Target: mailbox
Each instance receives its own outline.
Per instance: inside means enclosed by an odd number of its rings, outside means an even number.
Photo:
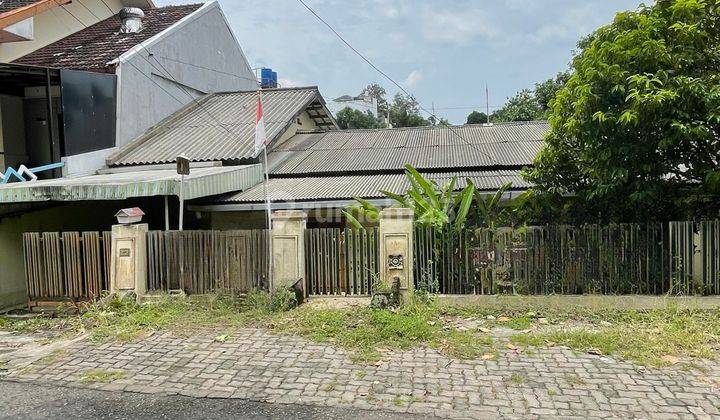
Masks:
[[[126,225],[140,222],[145,214],[140,208],[134,207],[120,210],[114,215],[117,219],[119,224]]]

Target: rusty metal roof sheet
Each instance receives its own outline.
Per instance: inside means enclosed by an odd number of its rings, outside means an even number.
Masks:
[[[278,178],[270,179],[268,186],[268,194],[272,201],[285,201],[335,200],[350,199],[354,197],[371,198],[380,198],[385,196],[379,190],[384,190],[396,193],[404,193],[411,186],[403,174],[380,174],[378,175],[339,176],[329,177]],[[520,176],[519,171],[509,170],[500,170],[496,171],[468,171],[433,173],[424,174],[427,178],[435,181],[440,185],[450,182],[453,176],[458,176],[456,190],[460,190],[467,185],[466,179],[470,178],[477,188],[482,190],[493,191],[508,183],[512,184],[513,189],[526,189],[532,186]],[[260,184],[246,191],[224,196],[213,201],[216,203],[258,203],[264,201],[264,186]]]
[[[370,130],[347,130],[331,132],[299,134],[276,146],[270,154],[271,169],[272,175],[287,176],[306,174],[365,172],[378,171],[402,171],[405,164],[410,164],[417,168],[430,170],[530,165],[541,148],[543,139],[549,128],[548,122],[522,122],[490,125],[467,125],[450,128],[442,127],[428,127]]]
[[[172,162],[182,153],[192,161],[207,161],[234,160],[254,157],[254,145],[257,91],[238,92],[218,93],[208,95],[175,114],[120,150],[108,159],[110,166],[150,164]],[[324,101],[316,86],[303,88],[269,89],[263,90],[263,107],[267,138],[271,141],[283,134],[301,112],[311,108],[317,119],[333,128],[336,123],[324,112]]]

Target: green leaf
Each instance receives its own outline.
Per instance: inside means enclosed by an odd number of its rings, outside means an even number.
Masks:
[[[424,193],[428,198],[432,204],[436,208],[440,208],[441,206],[436,192],[432,185],[413,167],[409,164],[405,165],[406,170],[406,174],[409,174],[407,178],[412,178],[422,189]]]
[[[464,224],[474,197],[474,193],[475,189],[473,184],[468,184],[463,190],[460,195],[461,195],[462,199],[455,222],[455,228],[460,229]]]
[[[357,229],[365,229],[365,227],[351,214],[345,210],[342,210],[342,214],[346,217],[347,221],[351,223],[351,225]]]

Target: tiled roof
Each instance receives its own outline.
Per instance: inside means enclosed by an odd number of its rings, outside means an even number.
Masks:
[[[318,200],[348,200],[354,197],[371,198],[379,198],[386,197],[379,190],[384,190],[400,194],[405,193],[410,186],[405,176],[401,174],[379,174],[375,175],[341,176],[331,177],[276,178],[269,181],[268,188],[268,194],[271,200],[275,202],[305,201]],[[423,174],[426,178],[436,181],[440,186],[451,180],[453,176],[458,176],[456,191],[462,190],[467,184],[466,179],[470,178],[479,190],[493,191],[510,182],[514,190],[530,188],[530,184],[524,181],[517,170],[500,170],[498,171],[478,171],[431,173]],[[255,203],[264,201],[264,185],[261,183],[246,191],[227,195],[214,200],[215,203]]]
[[[146,10],[143,20],[143,30],[137,33],[128,34],[120,33],[121,21],[118,15],[115,15],[18,59],[14,63],[80,70],[99,71],[108,71],[107,64],[129,50],[136,45],[145,41],[166,29],[200,8],[203,4],[190,4],[192,5],[170,6]]]
[[[549,128],[548,122],[523,122],[517,123],[496,124],[491,126],[475,125],[456,126],[452,128],[434,127],[368,130],[347,130],[331,132],[299,134],[274,148],[269,157],[272,174],[278,176],[293,176],[319,174],[349,174],[355,172],[402,172],[406,163],[420,170],[464,169],[490,167],[519,167],[531,164],[542,146],[542,141]]]
[[[0,3],[0,13],[8,12],[9,11],[34,4],[39,2],[41,0],[2,0]]]
[[[214,161],[233,160],[254,157],[254,145],[257,91],[237,92],[210,94],[177,113],[125,147],[109,159],[111,164],[117,166],[174,162],[178,155],[183,154],[193,161]],[[311,108],[311,114],[316,115],[316,121],[334,125],[323,109],[324,102],[316,86],[302,88],[270,89],[263,90],[263,107],[267,138],[271,141],[285,132],[288,125],[294,122],[296,117],[304,110]]]

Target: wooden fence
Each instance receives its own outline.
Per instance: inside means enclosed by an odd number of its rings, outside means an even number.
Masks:
[[[528,227],[520,229],[500,228],[492,230],[438,231],[422,228],[415,229],[415,286],[446,294],[489,294],[501,292],[512,292],[528,294],[574,294],[591,293],[614,294],[720,294],[720,221],[708,222],[674,222],[667,224],[636,224]]]
[[[309,295],[369,295],[371,291],[379,269],[378,252],[378,229],[360,230],[330,228],[306,229],[305,242],[306,268],[307,283]]]
[[[109,286],[110,250],[111,245],[110,232],[47,232],[43,233],[23,233],[24,256],[26,271],[26,282],[29,299],[33,301],[70,299],[77,300],[97,298]]]
[[[158,291],[180,289],[191,294],[200,294],[218,291],[245,293],[254,288],[267,288],[268,276],[268,252],[269,230],[257,230],[213,231],[154,231],[148,232],[148,291]]]

